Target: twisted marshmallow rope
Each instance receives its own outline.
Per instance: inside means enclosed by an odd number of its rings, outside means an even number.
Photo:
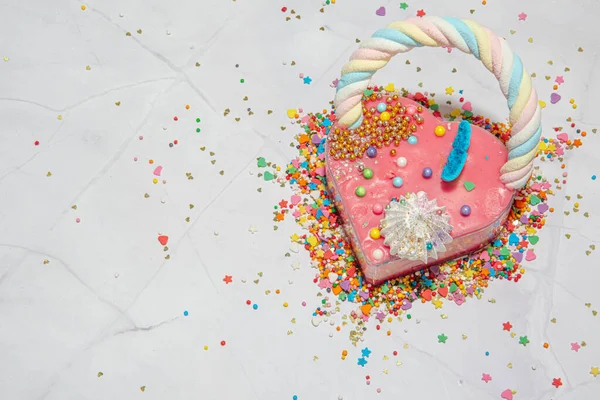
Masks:
[[[512,126],[512,135],[506,145],[509,151],[508,160],[500,170],[501,175],[500,179],[509,189],[520,189],[526,184],[531,174],[541,135],[541,112],[536,92],[532,85],[531,80],[518,55],[513,53],[506,41],[500,38],[490,30],[472,21],[453,18],[425,17],[396,22],[374,33],[372,37],[363,42],[358,50],[354,51],[349,62],[342,68],[342,76],[338,82],[335,103],[339,126],[354,129],[358,128],[363,121],[361,99],[370,82],[372,75],[387,64],[393,55],[410,51],[415,47],[438,47],[442,46],[456,48],[481,60],[488,70],[494,74],[498,80],[502,91],[507,100],[510,111],[509,121]]]

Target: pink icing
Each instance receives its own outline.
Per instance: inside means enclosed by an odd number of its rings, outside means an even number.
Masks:
[[[461,174],[455,181],[448,183],[441,180],[440,176],[458,129],[458,122],[441,122],[426,109],[421,114],[425,121],[415,134],[419,142],[413,146],[404,141],[398,147],[394,146],[378,148],[376,158],[364,156],[360,161],[375,174],[372,179],[365,179],[358,169],[359,162],[342,161],[327,157],[327,174],[329,186],[357,254],[367,278],[375,283],[427,265],[433,265],[447,259],[451,259],[482,247],[496,234],[512,203],[514,192],[500,181],[500,168],[506,162],[508,151],[502,142],[490,133],[473,125],[467,161]],[[436,198],[439,206],[445,206],[453,227],[452,236],[454,240],[447,248],[446,252],[439,255],[439,260],[429,259],[426,265],[420,260],[395,262],[398,258],[390,255],[388,247],[383,244],[384,238],[373,239],[368,235],[371,229],[379,226],[385,212],[378,214],[373,211],[386,206],[392,198],[399,197],[405,193],[425,191],[430,200]],[[446,134],[441,137],[434,135],[434,128],[439,125],[446,127]],[[403,187],[395,188],[391,182],[396,175],[403,179]],[[409,99],[400,99],[401,103],[410,109],[419,105]],[[461,215],[460,210],[463,205],[469,205],[472,213],[467,217]],[[426,166],[433,170],[432,178],[426,179],[421,174]],[[368,194],[359,198],[355,193],[357,186],[363,186]],[[400,157],[407,158],[407,165],[401,169],[395,161]],[[372,253],[377,249],[383,250],[383,258],[375,259]],[[470,192],[465,189],[464,183],[469,181],[475,184],[475,188]],[[376,107],[379,101],[369,101],[367,107]],[[392,149],[396,150],[395,156],[389,154]]]

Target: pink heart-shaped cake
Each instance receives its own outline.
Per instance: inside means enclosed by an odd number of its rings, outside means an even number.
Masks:
[[[333,157],[339,153],[330,151],[344,141],[343,130],[334,125],[329,134],[326,164],[329,192],[344,223],[344,227],[368,281],[374,284],[434,264],[458,257],[481,248],[497,235],[512,205],[514,190],[507,188],[500,180],[500,168],[506,163],[508,151],[502,142],[488,131],[473,125],[466,161],[458,178],[448,183],[440,178],[452,150],[459,126],[459,122],[445,122],[435,117],[430,111],[414,101],[391,94],[378,93],[363,102],[365,110],[369,110],[363,123],[391,127],[391,132],[400,132],[389,146],[370,145],[363,156],[357,158]],[[418,252],[418,248],[407,243],[409,252],[403,257],[389,253],[391,249],[383,233],[391,234],[393,227],[385,227],[386,219],[400,201],[406,203],[405,212],[420,218],[427,218],[427,211],[440,223],[441,235],[447,233],[450,237],[445,240],[435,235],[437,227],[427,228],[435,232],[425,232],[425,237],[432,238],[430,243],[423,241],[426,250],[418,254],[409,254],[411,249]],[[423,226],[399,226],[409,240],[418,241],[419,232],[407,232]],[[417,130],[409,133],[411,124]]]
[[[473,21],[426,16],[392,23],[386,28],[378,30],[355,51],[342,69],[342,75],[337,83],[335,100],[337,122],[329,129],[326,144],[326,171],[329,194],[335,204],[366,279],[373,284],[435,264],[456,258],[481,248],[497,236],[510,211],[516,190],[524,187],[531,175],[541,136],[541,109],[530,78],[519,56],[514,54],[505,40]],[[393,56],[423,46],[453,48],[472,54],[497,78],[508,105],[512,133],[506,144],[490,133],[467,122],[447,122],[439,119],[424,106],[393,91],[392,85],[381,88],[368,86],[374,73],[385,66]]]

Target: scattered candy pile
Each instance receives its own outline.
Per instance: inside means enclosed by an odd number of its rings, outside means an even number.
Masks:
[[[335,209],[327,194],[324,165],[325,155],[325,139],[335,119],[335,112],[324,110],[319,113],[303,115],[288,113],[299,120],[304,131],[296,136],[298,156],[287,165],[285,178],[295,193],[289,201],[283,200],[276,209],[276,221],[282,221],[289,213],[307,233],[292,235],[291,240],[310,252],[312,266],[319,271],[313,281],[326,292],[320,306],[312,313],[315,319],[331,314],[338,302],[351,302],[358,306],[348,317],[361,328],[350,331],[350,339],[355,345],[364,330],[364,323],[373,316],[381,322],[400,316],[410,310],[414,301],[430,302],[437,308],[442,308],[444,300],[461,305],[470,297],[479,297],[492,279],[506,279],[517,283],[525,272],[522,262],[534,260],[536,256],[533,247],[538,241],[537,231],[544,226],[547,213],[555,211],[547,204],[548,196],[553,195],[552,184],[536,170],[528,185],[518,193],[508,219],[499,237],[481,252],[452,261],[374,286],[366,283],[349,244],[345,238]],[[562,160],[563,153],[581,145],[580,139],[571,140],[561,127],[555,127],[556,138],[544,138],[540,146],[540,158],[546,161]],[[460,117],[491,132],[505,142],[510,137],[510,129],[503,123],[494,123],[482,116],[474,114],[464,108],[453,110],[447,118],[453,120]],[[403,90],[403,96],[413,99],[433,111],[438,118],[442,118],[435,100],[422,93],[409,94]],[[560,183],[566,183],[567,173],[562,181],[555,179],[556,189],[560,189]],[[259,165],[264,166],[264,160],[259,160]],[[368,90],[380,90],[376,86]],[[586,135],[577,130],[577,134]]]

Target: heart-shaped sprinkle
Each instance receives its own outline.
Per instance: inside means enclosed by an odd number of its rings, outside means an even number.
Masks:
[[[527,261],[532,261],[536,259],[536,256],[532,249],[528,249],[525,257]]]
[[[557,93],[552,93],[550,97],[551,104],[555,104],[559,102],[561,100],[561,96]]]
[[[501,397],[506,400],[513,400],[513,395],[511,390],[510,389],[506,389],[501,393]]]
[[[539,239],[539,237],[537,236],[528,236],[528,239],[530,243],[534,245],[538,243]]]
[[[386,15],[386,11],[385,7],[381,6],[383,7],[378,8],[376,11],[376,15],[380,16],[384,16]]]
[[[166,246],[168,242],[169,238],[169,237],[165,235],[162,235],[158,236],[158,238],[159,243],[163,246]]]
[[[473,182],[467,181],[463,183],[466,190],[470,192],[471,191],[475,188],[475,184]]]

